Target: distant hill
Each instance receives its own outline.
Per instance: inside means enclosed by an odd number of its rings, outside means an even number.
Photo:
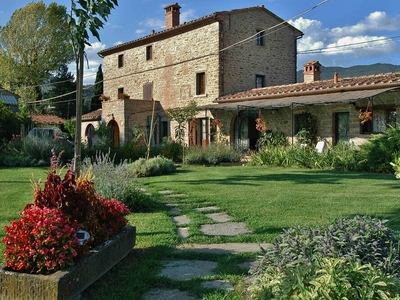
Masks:
[[[327,67],[321,66],[321,80],[332,79],[334,72],[338,72],[340,78],[348,77],[352,77],[368,75],[379,74],[393,72],[400,72],[400,65],[384,64],[378,63],[376,64],[368,65],[364,65],[354,66],[346,68],[342,67]],[[299,70],[297,73],[297,82],[304,82],[303,70]]]

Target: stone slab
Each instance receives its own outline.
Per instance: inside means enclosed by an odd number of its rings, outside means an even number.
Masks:
[[[232,283],[227,280],[216,280],[212,281],[206,281],[201,283],[201,284],[203,287],[219,289],[219,290],[232,291],[234,290],[234,287]]]
[[[164,195],[164,197],[169,198],[181,198],[188,197],[188,195],[184,194],[168,194]]]
[[[190,223],[190,219],[185,215],[182,215],[173,217],[172,216],[172,220],[178,225],[183,225],[188,224]]]
[[[68,300],[75,299],[88,287],[102,276],[122,259],[131,251],[135,244],[136,234],[136,227],[128,226],[109,240],[90,251],[88,255],[76,262],[74,266],[61,270],[49,275],[42,275],[21,273],[9,271],[2,266],[0,269],[0,300]]]
[[[187,227],[179,227],[181,228],[177,228],[177,232],[180,237],[183,238],[188,238],[190,236],[189,232],[189,228]]]
[[[242,234],[251,233],[251,232],[248,228],[247,230],[245,223],[241,222],[228,222],[226,223],[201,225],[200,230],[203,234],[214,236],[236,236]]]
[[[177,247],[177,251],[187,250],[201,253],[224,254],[229,254],[248,253],[246,252],[253,253],[261,253],[261,248],[259,247],[266,248],[270,244],[264,243],[223,243],[221,244],[182,244]]]
[[[218,212],[220,213],[216,213],[206,214],[206,216],[216,222],[221,222],[219,223],[225,222],[232,221],[230,220],[234,219],[225,212]]]
[[[155,289],[150,291],[143,295],[141,299],[146,300],[178,300],[176,299],[183,300],[196,300],[198,299],[190,295],[186,292],[181,291],[177,289],[171,289],[173,290],[165,289]]]
[[[200,212],[207,211],[219,210],[220,208],[216,206],[209,206],[205,207],[195,208],[195,210]]]
[[[172,194],[174,192],[170,190],[162,190],[164,191],[159,191],[159,194],[164,195]]]
[[[205,276],[213,274],[213,270],[218,266],[216,262],[200,260],[175,260],[173,261],[164,261],[163,264],[164,266],[160,273],[161,276],[165,276],[172,279],[177,280],[188,280],[192,278]]]

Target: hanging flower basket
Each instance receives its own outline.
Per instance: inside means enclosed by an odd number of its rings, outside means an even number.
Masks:
[[[372,113],[372,105],[370,101],[369,100],[367,107],[365,111],[364,111],[361,109],[360,109],[358,117],[362,125],[369,121],[372,121],[373,114]]]
[[[256,130],[261,131],[266,131],[268,128],[266,123],[267,122],[260,118],[257,118],[256,121]]]

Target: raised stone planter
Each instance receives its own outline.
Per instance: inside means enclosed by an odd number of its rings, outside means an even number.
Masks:
[[[59,271],[50,275],[35,275],[8,271],[4,269],[4,264],[0,269],[0,300],[71,300],[76,298],[88,287],[108,271],[129,253],[135,245],[136,237],[136,227],[128,226],[112,238],[94,249],[85,257],[80,260],[73,266]]]

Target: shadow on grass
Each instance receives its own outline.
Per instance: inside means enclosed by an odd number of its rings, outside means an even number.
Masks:
[[[342,184],[342,181],[352,179],[377,180],[389,180],[393,176],[389,174],[377,174],[353,172],[346,172],[323,170],[292,170],[291,172],[255,175],[244,174],[239,171],[237,175],[232,176],[232,175],[222,178],[202,178],[199,180],[196,175],[192,178],[186,175],[184,180],[180,179],[177,182],[174,177],[174,182],[189,183],[195,185],[214,184],[231,185],[254,186],[261,185],[258,183],[289,181],[295,184],[321,184],[325,183],[334,184]],[[385,183],[388,186],[392,188],[400,188],[398,181],[394,180],[393,185]],[[172,176],[176,176],[180,173],[190,174],[193,171],[185,169],[186,170],[181,170]],[[153,180],[152,184],[160,183],[164,181]]]

